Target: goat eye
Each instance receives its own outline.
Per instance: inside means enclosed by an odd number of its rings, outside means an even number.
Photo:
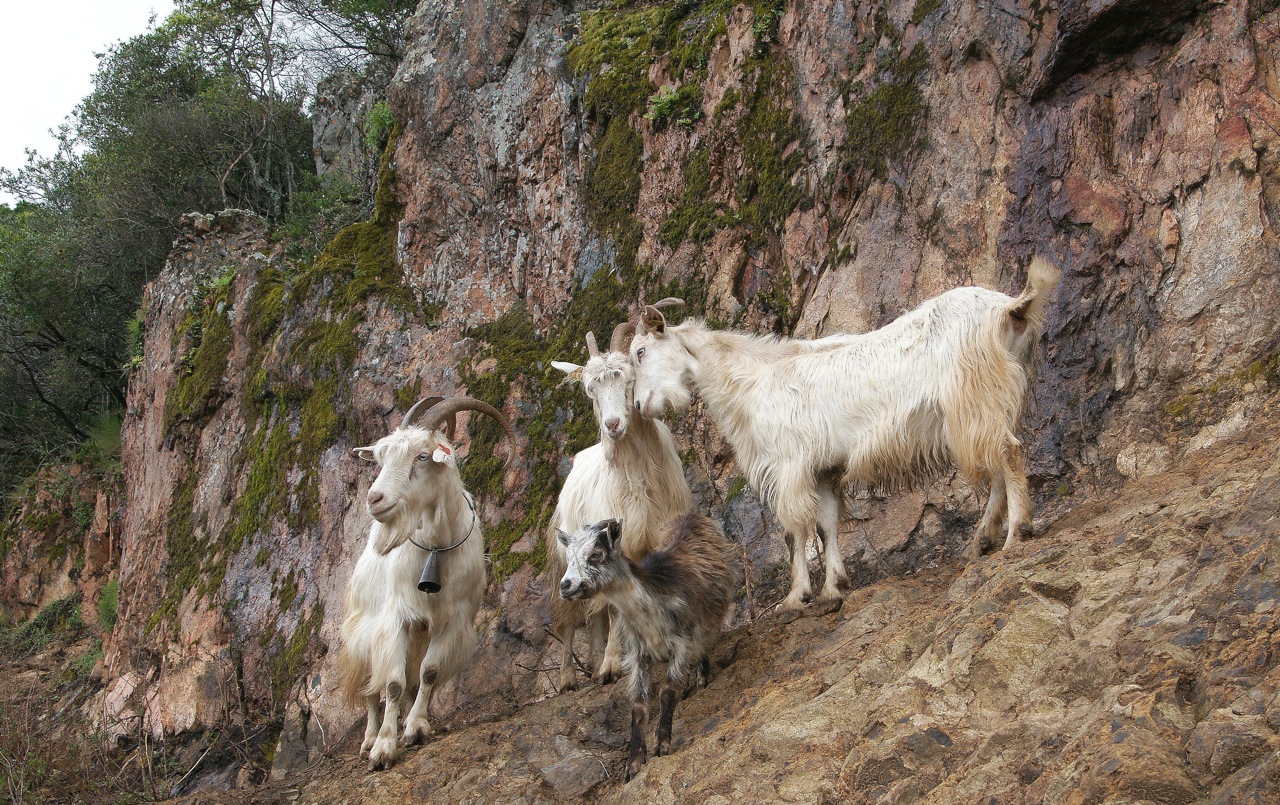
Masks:
[[[416,458],[416,461],[420,462],[424,462],[430,460],[430,455],[424,452],[419,454]]]
[[[646,351],[644,347],[642,347],[637,350],[636,355],[636,360],[638,364],[641,361]]]
[[[597,565],[603,563],[604,559],[604,553],[600,550],[595,550],[588,556],[588,563]]]

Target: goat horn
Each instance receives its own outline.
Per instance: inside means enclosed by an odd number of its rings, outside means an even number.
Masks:
[[[423,399],[414,404],[405,415],[399,427],[403,429],[409,426],[420,411],[432,408],[446,398],[439,396],[431,396]]]
[[[625,352],[628,350],[630,341],[636,330],[636,325],[630,321],[625,321],[618,324],[613,331],[610,344],[610,351],[617,352]]]
[[[674,307],[682,307],[686,305],[685,301],[681,299],[673,297],[667,297],[653,304],[652,307],[660,309]]]
[[[599,356],[598,344],[593,332],[589,331],[586,334],[586,342],[588,349],[589,357],[594,358]]]
[[[516,457],[516,440],[514,432],[506,417],[497,409],[485,402],[467,397],[454,397],[439,401],[430,407],[423,415],[423,427],[430,429],[438,427],[441,422],[465,410],[477,411],[495,419],[502,428],[510,443],[510,447],[506,466],[510,466]]]

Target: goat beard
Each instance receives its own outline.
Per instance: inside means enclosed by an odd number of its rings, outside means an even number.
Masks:
[[[408,540],[414,529],[403,515],[403,507],[398,505],[388,515],[386,519],[375,518],[377,525],[373,538],[373,546],[378,555],[385,555],[402,545]]]

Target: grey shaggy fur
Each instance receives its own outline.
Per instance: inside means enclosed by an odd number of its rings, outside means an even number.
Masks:
[[[626,779],[634,777],[646,761],[646,734],[651,696],[653,664],[666,661],[668,669],[659,694],[660,710],[655,755],[662,756],[670,752],[672,716],[677,692],[688,686],[696,662],[704,684],[709,668],[708,651],[718,636],[738,584],[737,552],[712,520],[698,513],[687,513],[671,521],[666,528],[666,546],[635,563],[620,551],[621,523],[611,519],[588,525],[571,535],[559,531],[558,539],[565,548],[567,566],[559,590],[564,599],[579,600],[600,596],[617,614],[632,705],[632,726]]]

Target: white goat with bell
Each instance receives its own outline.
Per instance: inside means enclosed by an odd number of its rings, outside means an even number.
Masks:
[[[426,739],[430,731],[428,713],[432,691],[464,668],[476,649],[474,622],[485,588],[484,541],[472,496],[464,489],[453,455],[453,435],[457,413],[470,409],[495,418],[504,429],[514,456],[514,436],[506,418],[492,406],[474,399],[433,397],[417,402],[405,416],[400,427],[371,446],[354,448],[355,455],[382,467],[367,493],[367,509],[375,521],[346,591],[346,614],[338,663],[339,688],[350,705],[367,707],[368,719],[361,751],[369,753],[371,771],[390,767],[398,758],[397,728],[402,697],[415,696],[404,722],[403,743],[407,747]],[[385,712],[379,713],[380,700],[385,700]],[[412,425],[421,413],[421,426]]]
[[[1031,531],[1031,509],[1020,443],[1015,434],[1032,378],[1049,295],[1059,279],[1059,270],[1041,256],[1031,261],[1026,288],[1016,299],[996,291],[973,287],[954,289],[927,301],[885,326],[869,333],[800,340],[712,330],[699,320],[668,327],[660,310],[647,308],[630,350],[636,368],[635,406],[646,417],[688,409],[695,388],[727,442],[732,446],[749,483],[776,514],[786,533],[791,555],[791,585],[783,608],[800,609],[812,593],[805,548],[816,535],[824,556],[825,578],[819,601],[837,602],[846,573],[836,537],[845,486],[899,489],[955,466],[973,483],[989,481],[991,492],[986,510],[964,555],[972,561],[981,556],[985,542],[996,540],[1005,521],[1005,549]]]
[[[633,415],[632,392],[634,373],[626,348],[635,326],[624,322],[615,328],[608,352],[600,352],[593,333],[587,333],[588,361],[584,366],[556,361],[552,365],[580,382],[592,402],[599,429],[599,442],[575,455],[573,467],[562,488],[548,534],[549,578],[557,581],[563,575],[566,560],[563,546],[556,538],[556,530],[571,533],[588,524],[612,518],[622,521],[621,551],[636,562],[658,547],[665,522],[691,507],[691,494],[671,433],[664,423]],[[579,625],[586,619],[589,632],[590,662],[596,681],[610,681],[621,675],[622,656],[616,629],[611,627],[607,605],[599,601],[568,601],[555,594],[553,584],[550,605],[554,629],[562,644],[562,658],[557,689],[563,692],[576,686],[572,643]],[[677,300],[664,300],[657,305],[666,307]]]

